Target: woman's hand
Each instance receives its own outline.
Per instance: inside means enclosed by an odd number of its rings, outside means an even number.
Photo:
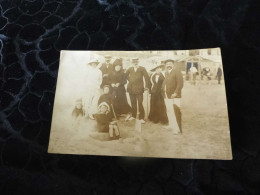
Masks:
[[[177,98],[177,94],[175,93],[171,95],[171,99],[175,98],[176,96]]]

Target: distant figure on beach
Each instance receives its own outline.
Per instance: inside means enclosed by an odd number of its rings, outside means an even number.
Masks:
[[[191,79],[191,83],[194,85],[196,85],[196,79],[198,72],[197,68],[194,66],[192,66],[189,71],[190,71]]]
[[[207,79],[207,81],[208,85],[211,80],[211,71],[209,67],[206,67],[202,69],[201,74],[201,78],[203,81],[205,76]]]
[[[223,72],[222,71],[221,66],[219,66],[217,70],[217,74],[218,84],[221,84],[221,80]]]

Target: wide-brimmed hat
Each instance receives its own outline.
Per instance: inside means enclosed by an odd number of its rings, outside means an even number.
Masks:
[[[159,65],[149,71],[153,72],[156,71],[157,68],[164,68],[165,66],[166,65],[163,64]]]
[[[173,62],[174,64],[175,60],[169,59],[168,59],[164,61],[165,65],[167,62]]]
[[[88,62],[88,64],[93,63],[97,63],[98,65],[99,61],[98,58],[94,56],[91,56]]]
[[[122,60],[122,58],[120,58],[116,59],[113,63],[113,65],[114,67],[120,65],[118,66],[122,66],[123,65]]]

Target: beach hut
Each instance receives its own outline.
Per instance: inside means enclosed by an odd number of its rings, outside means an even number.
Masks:
[[[177,61],[178,67],[179,65],[180,70],[185,72],[187,77],[185,78],[189,79],[189,71],[191,67],[195,67],[198,71],[199,76],[200,75],[202,69],[207,67],[210,68],[212,74],[216,74],[217,69],[218,67],[221,63],[221,57],[219,56],[204,56],[197,55],[193,56],[189,56],[181,59]]]

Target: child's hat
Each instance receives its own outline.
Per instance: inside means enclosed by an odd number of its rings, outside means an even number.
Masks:
[[[106,113],[110,112],[110,106],[105,102],[101,102],[98,107],[98,111],[101,112],[101,108],[102,106],[106,106],[107,108],[107,112]]]

